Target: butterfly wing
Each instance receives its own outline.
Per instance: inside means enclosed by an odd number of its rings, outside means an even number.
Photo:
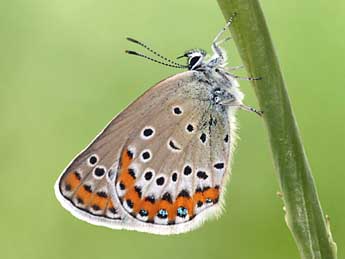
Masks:
[[[159,83],[144,94],[115,118],[110,123],[90,145],[74,159],[61,175],[56,185],[56,193],[60,203],[77,217],[93,224],[116,228],[124,228],[160,234],[171,234],[185,232],[198,226],[207,216],[220,208],[219,201],[224,184],[224,177],[227,167],[232,140],[231,132],[235,122],[229,122],[228,111],[220,112],[212,107],[209,100],[210,85],[199,79],[196,71],[188,71],[169,78]]]
[[[205,110],[196,109],[184,118],[174,122],[174,126],[159,135],[153,136],[154,140],[144,142],[133,138],[127,147],[136,149],[131,163],[120,171],[115,182],[116,191],[121,204],[128,216],[127,220],[128,224],[132,228],[160,234],[173,234],[187,231],[197,227],[211,214],[216,214],[220,207],[220,201],[224,186],[224,177],[229,156],[229,144],[230,138],[228,120],[214,114],[205,106],[199,104]],[[157,125],[164,115],[159,115],[151,125]],[[144,151],[150,154],[147,162],[143,156]],[[164,117],[169,117],[169,110]],[[182,107],[186,109],[186,104]],[[193,129],[189,126],[193,124]],[[174,121],[173,117],[169,119]]]

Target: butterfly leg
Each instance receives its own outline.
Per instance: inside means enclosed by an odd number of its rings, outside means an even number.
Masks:
[[[228,41],[232,39],[233,38],[229,36],[229,37],[226,38],[218,41],[216,42],[214,43],[219,46]]]
[[[263,78],[261,77],[242,77],[226,72],[225,72],[226,74],[234,78],[242,80],[254,81],[255,80],[260,80]]]
[[[228,67],[227,70],[230,71],[242,69],[245,67],[243,65],[239,65],[239,66]]]
[[[252,107],[242,104],[241,105],[240,103],[239,108],[246,111],[253,112],[260,116],[260,118],[263,114],[263,111],[259,111]]]
[[[232,23],[233,19],[236,14],[235,12],[229,19],[227,23],[226,24],[216,36],[212,43],[212,49],[215,55],[218,56],[217,61],[217,62],[221,63],[225,58],[225,56],[219,46],[221,44],[231,39],[231,37],[229,37],[223,40],[219,41],[220,38],[227,28],[229,28]]]
[[[237,107],[243,110],[256,113],[258,115],[261,117],[263,115],[263,111],[259,111],[252,107],[246,105],[242,103],[240,103],[233,99],[227,99],[229,100],[224,100],[220,102],[220,104],[225,105],[231,107]]]
[[[213,44],[214,44],[218,41],[221,36],[226,30],[228,28],[231,26],[233,19],[236,15],[236,13],[232,13],[234,14],[231,16],[226,24],[216,36],[214,40],[213,39]]]

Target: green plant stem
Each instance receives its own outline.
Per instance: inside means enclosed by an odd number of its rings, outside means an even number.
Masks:
[[[329,227],[321,208],[311,171],[302,143],[280,68],[260,5],[258,0],[218,0],[219,5],[226,19],[236,12],[236,16],[230,29],[244,64],[251,77],[263,77],[258,81],[252,81],[261,108],[264,112],[264,118],[270,141],[275,167],[277,172],[285,206],[286,214],[285,218],[288,226],[293,235],[302,258],[336,258],[336,245],[333,241]]]

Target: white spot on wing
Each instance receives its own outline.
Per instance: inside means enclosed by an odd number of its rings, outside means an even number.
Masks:
[[[189,220],[189,215],[188,214],[184,217],[182,217],[176,216],[175,222],[176,224],[185,222]]]
[[[167,225],[168,223],[168,218],[162,219],[164,218],[160,218],[157,216],[154,217],[154,222],[157,224],[163,225]]]

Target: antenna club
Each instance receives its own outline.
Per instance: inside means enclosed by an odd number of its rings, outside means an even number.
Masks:
[[[138,53],[134,51],[130,50],[125,50],[125,53],[134,55],[138,55]]]

